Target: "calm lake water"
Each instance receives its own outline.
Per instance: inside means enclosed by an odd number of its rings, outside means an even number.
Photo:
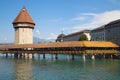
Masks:
[[[98,59],[94,61],[89,59],[88,59],[84,62],[80,56],[76,56],[76,59],[74,61],[70,60],[66,60],[66,56],[64,55],[59,55],[59,59],[57,60],[51,60],[50,55],[48,55],[47,54],[46,59],[41,59],[43,58],[38,59],[37,56],[33,59],[16,59],[12,57],[5,58],[7,57],[3,56],[0,56],[0,80],[120,80],[120,60],[110,59]]]

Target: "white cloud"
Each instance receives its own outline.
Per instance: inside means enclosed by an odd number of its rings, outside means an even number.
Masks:
[[[58,35],[57,35],[54,33],[50,33],[46,39],[49,40],[56,39]]]
[[[39,36],[41,34],[39,30],[36,30],[36,32]]]
[[[88,16],[96,16],[98,14],[92,13],[84,13],[81,15]]]
[[[58,35],[54,34],[56,33],[51,33],[48,35],[47,36],[47,37],[41,35],[41,33],[37,28],[35,31],[35,37],[39,38],[40,39],[44,39],[48,41],[55,40],[56,39]]]
[[[115,10],[113,11],[108,11],[103,13],[97,14],[94,16],[93,15],[93,19],[91,23],[90,24],[94,26],[100,26],[108,23],[115,20],[120,19],[120,10]]]
[[[6,37],[3,38],[3,43],[8,43],[8,38]]]
[[[114,10],[112,11],[108,11],[101,13],[84,13],[80,14],[80,16],[70,19],[69,22],[71,20],[75,21],[79,21],[84,20],[84,23],[81,23],[81,22],[78,24],[77,24],[70,28],[71,27],[64,27],[63,30],[65,33],[70,33],[82,30],[89,29],[87,30],[92,30],[93,29],[104,25],[110,22],[115,20],[120,19],[120,10]],[[47,40],[52,40],[56,39],[58,35],[54,33],[51,33],[46,37],[43,38]],[[37,36],[38,36],[39,39],[41,37],[42,39],[41,34],[41,33],[37,28],[35,31]],[[59,20],[55,19],[57,20],[53,20],[53,22],[59,21],[63,19],[61,18],[57,19]]]
[[[86,17],[81,16],[83,17],[80,16],[75,18],[74,18],[69,21],[79,21],[86,20]]]
[[[37,36],[40,40],[41,32],[37,29],[35,30],[36,36],[36,38]]]
[[[107,11],[102,13],[84,13],[80,16],[83,17],[81,16],[86,16],[90,18],[87,20],[86,19],[86,23],[80,24],[78,24],[74,26],[71,28],[66,28],[64,29],[71,31],[69,32],[73,32],[86,29],[90,29],[90,30],[101,26],[106,24],[110,22],[115,20],[120,19],[120,10],[115,10],[111,11]]]

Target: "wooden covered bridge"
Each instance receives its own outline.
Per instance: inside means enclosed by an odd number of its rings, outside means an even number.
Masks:
[[[39,54],[43,54],[43,58],[45,58],[45,54],[55,54],[56,56],[56,60],[57,58],[57,54],[70,54],[72,55],[72,59],[74,59],[74,55],[79,54],[83,54],[83,57],[84,59],[86,54],[92,55],[93,59],[94,57],[94,55],[99,54],[117,54],[118,52],[118,50],[119,46],[111,42],[99,41],[74,41],[72,42],[50,42],[52,43],[48,42],[44,43],[32,44],[27,44],[11,45],[0,45],[0,53],[9,54],[7,53],[13,54],[17,55],[15,56],[22,55],[20,56],[25,56],[25,54],[32,54],[32,55],[36,53],[39,55]]]

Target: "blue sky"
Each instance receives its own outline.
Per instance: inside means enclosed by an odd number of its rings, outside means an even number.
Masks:
[[[14,29],[12,23],[24,5],[32,17],[35,23],[36,23],[34,31],[34,36],[39,38],[42,39],[48,39],[46,40],[54,39],[58,36],[57,35],[61,33],[61,30],[64,30],[64,33],[67,34],[78,31],[86,29],[90,29],[90,30],[108,23],[109,22],[118,19],[120,19],[120,0],[0,0],[0,43],[9,43],[14,42]]]

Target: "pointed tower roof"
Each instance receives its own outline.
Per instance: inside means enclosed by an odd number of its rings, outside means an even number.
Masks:
[[[24,6],[22,9],[13,22],[13,24],[20,23],[27,23],[34,24],[35,26],[35,24],[30,15]]]

